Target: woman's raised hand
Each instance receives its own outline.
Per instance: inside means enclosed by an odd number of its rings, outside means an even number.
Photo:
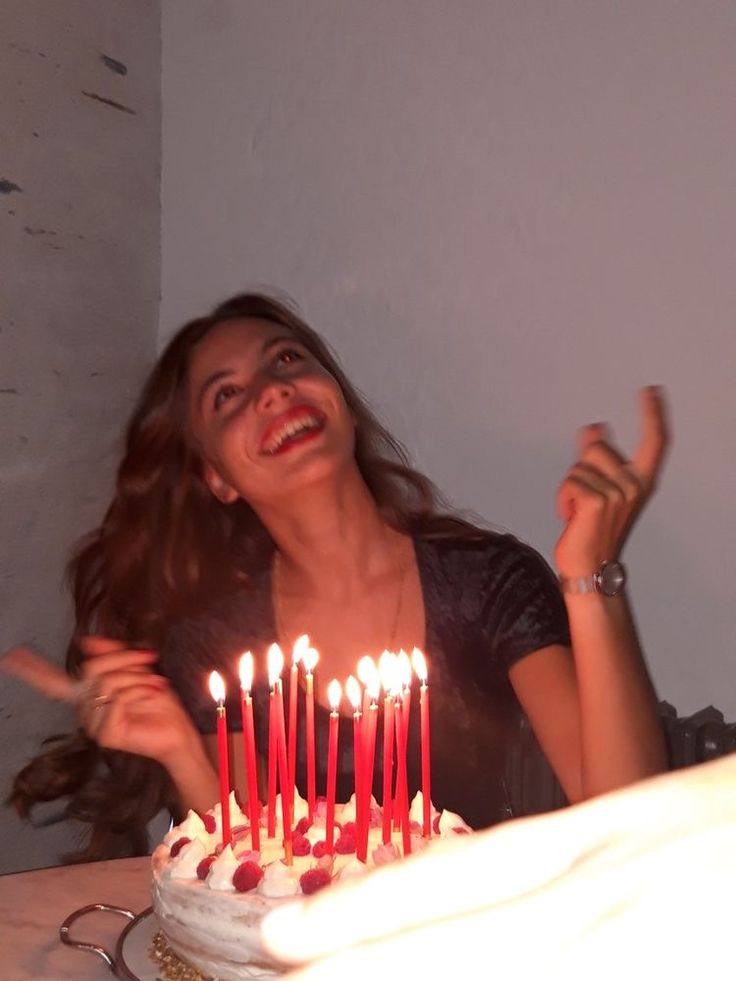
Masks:
[[[142,755],[156,760],[167,767],[184,752],[195,734],[193,724],[165,677],[152,671],[158,655],[154,651],[132,649],[120,641],[98,636],[88,636],[80,639],[80,647],[85,655],[80,674],[82,685],[78,711],[81,723],[88,735],[103,747]]]
[[[597,424],[584,427],[579,434],[579,458],[566,475],[557,493],[557,510],[565,525],[555,549],[555,563],[560,574],[569,577],[590,576],[604,562],[617,560],[632,526],[656,487],[668,444],[668,434],[664,396],[661,389],[651,386],[641,390],[641,436],[639,445],[631,459],[627,459],[613,446],[607,425]]]
[[[81,724],[88,736],[104,748],[120,750],[152,758],[169,768],[191,747],[198,736],[191,720],[164,677],[153,672],[157,655],[154,651],[132,649],[121,641],[97,636],[86,636],[79,641],[84,657],[77,681],[26,646],[13,647],[0,658],[0,667],[29,684],[47,697],[66,701],[75,706]]]

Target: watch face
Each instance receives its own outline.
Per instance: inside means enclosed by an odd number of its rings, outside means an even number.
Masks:
[[[623,588],[626,581],[626,575],[625,570],[622,564],[618,562],[609,562],[602,565],[597,575],[597,583],[601,593],[607,596],[616,596]]]

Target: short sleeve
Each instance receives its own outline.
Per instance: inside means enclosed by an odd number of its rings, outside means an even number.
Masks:
[[[539,649],[555,644],[570,646],[570,638],[566,610],[556,577],[546,562],[534,549],[511,538],[511,544],[501,556],[496,555],[488,568],[482,614],[484,639],[494,653],[494,659],[506,672],[521,658]]]

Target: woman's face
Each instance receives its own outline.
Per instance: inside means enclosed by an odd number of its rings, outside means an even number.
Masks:
[[[317,482],[335,478],[343,468],[354,462],[354,424],[338,383],[288,329],[268,321],[248,320],[226,322],[213,328],[195,347],[189,360],[188,401],[190,426],[205,462],[205,479],[218,498],[228,503],[242,497],[257,510],[289,499],[292,495]]]

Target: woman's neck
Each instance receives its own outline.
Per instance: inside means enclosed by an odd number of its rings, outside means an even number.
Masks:
[[[358,470],[354,468],[338,482],[308,488],[289,504],[289,508],[260,514],[279,551],[280,579],[284,592],[305,597],[318,597],[344,603],[366,588],[367,583],[395,573],[404,538],[384,521],[371,494]]]

